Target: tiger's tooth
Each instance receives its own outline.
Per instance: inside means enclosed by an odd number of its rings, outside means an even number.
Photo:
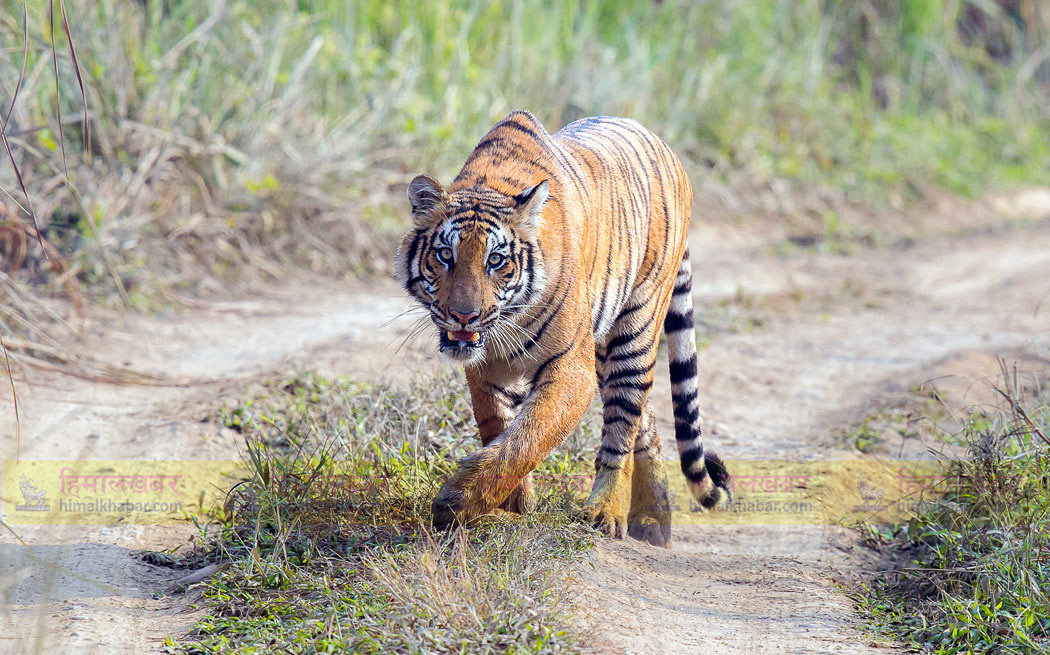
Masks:
[[[470,342],[474,342],[478,341],[479,337],[479,333],[471,333],[469,340]]]
[[[447,336],[449,340],[455,341],[456,339],[452,331],[447,331]]]

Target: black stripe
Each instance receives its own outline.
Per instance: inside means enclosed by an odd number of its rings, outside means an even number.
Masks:
[[[612,243],[610,238],[609,244],[610,248],[606,258],[605,276],[603,282],[603,286],[600,298],[599,308],[594,320],[593,329],[598,330],[605,311],[606,300],[606,296],[610,279],[609,271],[612,271]]]
[[[451,218],[450,225],[457,226],[467,223],[472,223],[481,224],[491,228],[498,228],[502,227],[497,221],[483,214],[477,213],[467,216],[459,216]]]
[[[697,375],[697,359],[695,353],[686,362],[670,362],[670,379],[673,384],[677,384]]]
[[[420,244],[423,239],[422,234],[417,233],[412,240],[405,262],[406,268],[406,274],[410,274],[411,270],[411,265],[415,260]]]
[[[682,411],[682,408],[676,407],[675,406],[674,413],[676,424],[681,423],[691,426],[695,425],[699,417],[699,413],[697,409],[694,409]]]
[[[675,435],[676,441],[692,441],[697,435],[691,425],[687,425],[675,422]]]
[[[689,392],[680,394],[672,393],[672,400],[673,406],[676,411],[680,408],[685,408],[696,399],[697,394],[692,392]]]
[[[531,381],[534,388],[534,392],[539,379],[546,367],[556,360],[562,358],[576,346],[575,338],[572,343],[565,349],[547,359],[535,372]]]
[[[524,392],[515,392],[511,390],[505,389],[495,385],[489,384],[490,389],[495,395],[502,396],[505,401],[515,406],[519,405],[524,401],[528,394]]]
[[[622,361],[637,358],[649,354],[652,348],[652,344],[648,344],[638,349],[619,353],[611,357],[609,361]]]
[[[619,315],[617,320],[621,319],[632,313],[633,313],[644,307],[645,307],[646,303],[642,303],[633,307],[624,309]]]
[[[689,480],[693,482],[698,482],[704,479],[707,475],[706,467],[702,467],[698,473],[691,470],[696,463],[702,460],[704,453],[703,445],[693,447],[680,454],[682,471]]]
[[[654,319],[651,315],[644,325],[640,329],[633,333],[618,336],[606,343],[607,351],[611,351],[618,347],[621,347],[628,344],[643,334],[651,325]]]
[[[539,140],[538,134],[530,128],[511,120],[506,120],[495,127],[506,127],[515,129],[537,140]],[[522,115],[520,114],[512,114],[512,116],[517,115]]]
[[[668,334],[693,328],[694,322],[692,311],[684,314],[669,312],[666,317],[664,323],[664,328],[665,334]]]
[[[679,295],[691,292],[691,278],[681,283],[677,284],[674,288],[673,295]]]
[[[601,450],[610,454],[618,456],[625,456],[630,454],[630,450],[619,450],[603,444],[601,447]]]
[[[603,408],[607,409],[615,407],[632,416],[637,417],[641,415],[641,408],[626,398],[614,397],[607,400],[603,401]]]
[[[606,384],[623,378],[637,376],[642,376],[650,372],[656,363],[650,363],[648,366],[627,368],[608,374],[605,379]]]

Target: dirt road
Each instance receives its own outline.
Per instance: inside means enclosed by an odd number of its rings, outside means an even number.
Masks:
[[[1045,221],[858,252],[848,256],[800,252],[776,255],[772,242],[752,234],[731,234],[699,226],[692,236],[699,321],[714,327],[701,353],[702,393],[708,442],[727,459],[834,459],[859,457],[842,442],[841,434],[883,398],[930,378],[946,376],[969,383],[993,375],[993,354],[1045,362],[1050,346],[1050,225]],[[407,324],[398,320],[383,326],[407,304],[393,284],[353,290],[330,284],[284,289],[242,302],[186,310],[167,318],[121,317],[91,309],[82,349],[99,359],[178,382],[168,386],[118,386],[24,368],[18,382],[22,408],[19,454],[24,459],[233,459],[240,453],[238,436],[207,421],[224,398],[234,398],[251,381],[289,368],[307,366],[346,375],[406,377],[436,362],[429,339],[395,352]],[[893,645],[874,645],[858,632],[849,600],[839,586],[865,564],[848,530],[819,526],[693,526],[676,526],[674,548],[668,551],[629,541],[602,541],[594,568],[583,572],[578,610],[587,649],[605,653],[848,653],[887,652]],[[129,555],[137,549],[170,547],[191,537],[192,527],[40,527],[18,530],[27,548],[8,533],[0,534],[0,652],[146,652],[159,647],[165,635],[182,633],[194,620],[183,599],[153,596],[179,575],[138,562]],[[673,435],[666,361],[661,360],[654,397],[663,435]],[[6,395],[0,402],[0,453],[16,452],[12,406]]]

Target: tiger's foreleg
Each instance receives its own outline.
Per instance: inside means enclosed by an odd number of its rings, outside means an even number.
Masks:
[[[509,383],[498,383],[484,380],[476,369],[468,368],[466,374],[471,397],[475,420],[478,426],[482,446],[487,446],[491,443],[510,426],[527,394],[523,380]],[[535,509],[535,494],[531,473],[528,473],[500,506],[502,510],[522,515]]]
[[[531,391],[522,404],[518,413],[502,431],[486,445],[460,461],[460,468],[442,486],[432,505],[433,524],[439,528],[456,522],[466,523],[500,506],[521,486],[524,479],[578,424],[590,403],[595,391],[593,341],[573,344],[571,348],[558,352],[542,362],[530,383]]]

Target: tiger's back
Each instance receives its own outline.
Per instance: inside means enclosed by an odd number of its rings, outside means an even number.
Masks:
[[[499,506],[520,512],[530,507],[532,492],[528,473],[575,427],[598,386],[603,404],[602,446],[596,457],[596,481],[585,507],[589,517],[611,535],[630,534],[663,546],[670,542],[670,511],[650,397],[660,328],[668,337],[676,433],[682,468],[700,502],[708,508],[726,496],[727,474],[717,457],[704,451],[700,437],[689,259],[686,245],[692,197],[688,176],[667,145],[636,121],[611,117],[583,118],[550,135],[530,113],[518,111],[499,122],[480,141],[447,191],[431,178],[416,177],[409,190],[416,226],[402,245],[397,266],[407,290],[429,308],[443,335],[442,350],[464,362],[483,447],[465,460],[434,501],[435,524],[468,519]]]
[[[556,223],[545,222],[540,238],[544,247],[555,253],[562,244],[579,256],[578,268],[569,271],[584,282],[591,307],[593,329],[597,338],[607,334],[632,290],[652,291],[660,272],[677,266],[685,249],[692,198],[691,184],[679,161],[666,144],[636,120],[603,116],[580,119],[549,135],[531,113],[517,110],[495,125],[480,142],[449,189],[450,193],[484,183],[511,195],[546,178],[550,180],[550,199]]]

